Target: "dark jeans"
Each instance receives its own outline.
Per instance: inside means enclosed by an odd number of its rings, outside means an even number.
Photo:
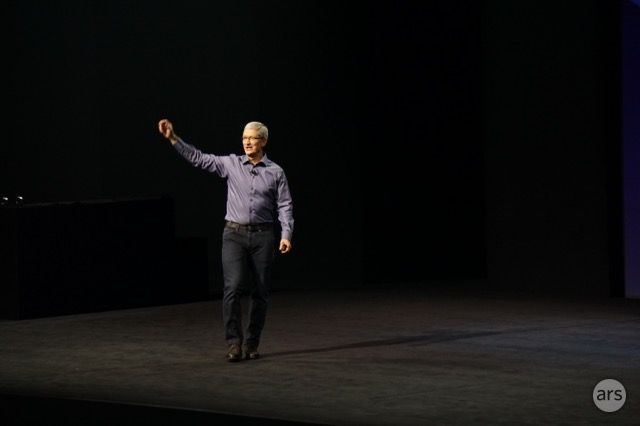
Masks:
[[[226,342],[230,344],[235,343],[242,344],[243,340],[248,345],[258,346],[265,321],[269,298],[269,290],[272,265],[275,257],[275,234],[274,229],[252,231],[225,227],[223,232],[222,261],[224,279],[223,302],[223,318]],[[241,298],[244,289],[251,291],[251,301],[249,315],[249,322],[245,340],[242,325]]]

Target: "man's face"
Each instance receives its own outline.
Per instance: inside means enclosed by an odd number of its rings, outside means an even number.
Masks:
[[[262,153],[264,147],[267,141],[263,138],[259,136],[258,130],[252,129],[245,129],[243,133],[242,141],[244,150],[246,155],[251,156]]]

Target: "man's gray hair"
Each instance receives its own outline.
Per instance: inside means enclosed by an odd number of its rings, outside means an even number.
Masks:
[[[252,121],[245,125],[245,130],[249,129],[256,130],[258,131],[258,135],[266,140],[268,139],[268,129],[263,123],[255,121]]]

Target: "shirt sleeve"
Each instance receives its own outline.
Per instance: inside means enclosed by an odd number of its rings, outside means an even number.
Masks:
[[[180,137],[174,147],[179,154],[194,166],[216,174],[222,177],[227,177],[227,171],[223,160],[225,157],[216,155],[203,153],[203,152],[191,145],[185,142]]]
[[[281,227],[281,238],[291,241],[294,227],[293,210],[293,203],[286,175],[282,172],[280,179],[278,180],[277,203],[278,217]]]

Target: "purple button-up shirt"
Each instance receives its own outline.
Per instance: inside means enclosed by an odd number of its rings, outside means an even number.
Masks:
[[[181,139],[173,146],[183,157],[193,165],[227,179],[227,207],[225,219],[231,221],[242,224],[275,223],[277,218],[281,226],[281,239],[292,240],[294,220],[292,212],[293,205],[288,183],[283,169],[264,155],[261,160],[255,166],[251,163],[246,155],[238,156],[234,154],[223,156],[204,153]]]

